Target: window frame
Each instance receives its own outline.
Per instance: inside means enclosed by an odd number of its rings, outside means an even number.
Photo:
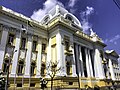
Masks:
[[[22,37],[21,40],[21,49],[25,49],[26,45],[26,38]]]
[[[32,62],[30,68],[30,75],[32,76],[36,75],[35,74],[36,63],[34,62]]]
[[[6,42],[10,45],[13,45],[14,41],[14,39],[15,35],[10,33],[8,36],[8,42]]]
[[[22,61],[19,61],[18,64],[18,70],[17,74],[19,75],[23,75],[24,62]],[[21,62],[21,64],[19,63]],[[21,68],[22,66],[22,70]],[[20,71],[21,71],[21,72],[20,73]]]

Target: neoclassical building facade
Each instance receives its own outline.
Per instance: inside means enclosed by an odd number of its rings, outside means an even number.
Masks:
[[[9,74],[9,81],[10,85],[9,89],[13,90],[14,88],[16,89],[27,88],[25,89],[31,88],[35,89],[40,88],[40,78],[45,78],[48,82],[47,87],[50,88],[50,79],[47,74],[48,70],[46,68],[49,62],[58,62],[57,68],[59,67],[63,67],[56,75],[53,83],[53,87],[58,88],[75,89],[79,88],[85,88],[85,86],[90,86],[88,87],[94,88],[96,85],[100,87],[110,86],[114,83],[115,85],[119,84],[120,80],[120,70],[118,65],[118,61],[119,55],[113,50],[104,50],[105,45],[101,38],[99,38],[97,34],[91,30],[91,34],[89,36],[83,32],[81,24],[79,20],[72,14],[62,7],[57,5],[52,9],[42,18],[40,22],[31,19],[21,14],[15,12],[2,6],[0,8],[0,64],[0,70],[4,73],[4,77],[7,77],[7,74]],[[79,83],[78,81],[79,78]]]

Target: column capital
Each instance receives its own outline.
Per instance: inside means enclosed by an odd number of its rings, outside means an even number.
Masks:
[[[9,31],[10,27],[9,27],[6,25],[2,25],[2,30],[5,31]]]

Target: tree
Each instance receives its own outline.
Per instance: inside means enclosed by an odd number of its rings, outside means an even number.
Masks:
[[[48,72],[47,75],[49,75],[51,79],[51,90],[52,90],[53,86],[53,82],[54,78],[58,72],[60,72],[63,68],[62,67],[58,67],[58,62],[51,62],[47,64],[49,65],[46,67],[46,68]]]

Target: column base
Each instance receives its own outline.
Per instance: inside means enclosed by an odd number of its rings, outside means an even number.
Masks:
[[[35,77],[37,78],[41,78],[41,75],[36,75]]]
[[[17,74],[10,74],[9,77],[17,77]]]
[[[77,77],[78,75],[76,73],[72,74],[73,77]],[[80,76],[80,75],[79,76]]]
[[[30,75],[25,75],[22,77],[26,78],[30,78]]]

